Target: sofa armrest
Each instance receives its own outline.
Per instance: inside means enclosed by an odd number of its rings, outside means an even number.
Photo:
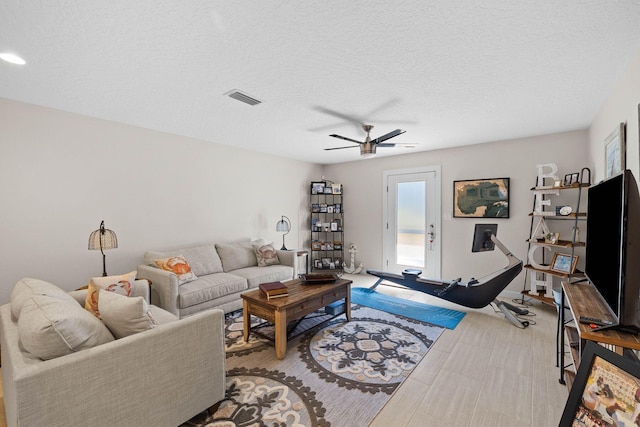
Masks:
[[[296,251],[280,250],[276,250],[276,252],[281,264],[289,266],[293,268],[293,273],[292,278],[294,279],[298,278],[298,274],[299,274],[298,270],[297,253]]]
[[[17,327],[10,318],[8,305],[1,308],[3,383],[11,396],[5,394],[7,421],[8,426],[24,425],[33,426],[72,425],[110,426],[123,425],[175,427],[224,398],[225,382],[224,315],[221,310],[211,310],[140,333],[76,353],[45,361],[31,359],[19,350]],[[176,398],[189,395],[177,405]],[[6,329],[16,329],[7,334]],[[5,372],[5,363],[10,368]]]
[[[180,317],[178,302],[178,288],[179,284],[177,276],[173,273],[162,269],[146,265],[139,265],[137,269],[137,277],[140,279],[146,279],[151,282],[150,291],[150,302],[179,317]]]

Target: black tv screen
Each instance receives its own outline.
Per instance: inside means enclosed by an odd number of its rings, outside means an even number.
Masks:
[[[621,325],[640,327],[639,313],[640,265],[640,199],[635,178],[630,171],[626,170],[620,174],[612,177],[588,189],[587,227],[585,273],[589,280],[599,292]]]
[[[622,234],[622,200],[623,176],[619,175],[592,187],[588,191],[587,229],[585,273],[592,284],[596,287],[611,309],[614,315],[618,316],[619,304],[619,283]]]

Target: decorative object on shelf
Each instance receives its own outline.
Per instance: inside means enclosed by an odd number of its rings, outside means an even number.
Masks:
[[[291,227],[291,223],[288,217],[284,216],[281,216],[281,220],[278,221],[276,227],[276,231],[279,232],[283,232],[283,244],[281,250],[287,250],[286,246],[285,245],[285,237],[290,231]]]
[[[344,270],[346,273],[353,274],[358,274],[363,269],[363,265],[362,261],[356,269],[355,264],[355,255],[357,251],[357,249],[356,245],[352,243],[349,250],[350,256],[350,267],[346,267],[346,263],[343,263]]]
[[[509,178],[495,178],[491,179],[461,180],[453,182],[454,192],[453,198],[454,202],[453,211],[453,216],[457,218],[509,218]]]
[[[103,277],[107,277],[106,266],[106,255],[104,254],[104,250],[113,249],[118,247],[117,236],[112,230],[105,228],[103,219],[100,224],[99,229],[92,232],[89,237],[88,246],[88,250],[100,250],[103,258]]]
[[[545,237],[545,243],[554,244],[555,244],[558,242],[559,238],[559,233],[548,233]]]
[[[606,170],[605,177],[610,177],[623,171],[626,166],[625,126],[625,123],[620,123],[612,133],[605,139],[605,168]]]
[[[572,210],[571,206],[562,206],[559,211],[560,215],[565,216],[570,215],[572,212]]]
[[[555,175],[558,169],[557,165],[553,163],[548,163],[544,164],[540,164],[536,165],[537,170],[538,172],[536,182],[536,187],[545,187],[545,178],[548,178],[554,181],[554,187],[556,182],[560,181],[560,178],[556,175]],[[551,171],[546,171],[547,167]]]
[[[577,172],[573,173],[567,174],[564,177],[564,186],[571,186],[571,185],[579,183],[580,179],[580,174]]]
[[[578,260],[578,255],[555,253],[552,260],[550,267],[550,271],[567,274],[573,274],[575,270]]]
[[[334,184],[331,185],[332,189],[332,194],[342,194],[342,186],[343,185],[334,183]]]

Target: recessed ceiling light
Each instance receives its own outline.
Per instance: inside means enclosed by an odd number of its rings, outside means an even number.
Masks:
[[[5,52],[4,53],[0,53],[0,59],[13,64],[22,65],[26,64],[26,61],[14,54]]]

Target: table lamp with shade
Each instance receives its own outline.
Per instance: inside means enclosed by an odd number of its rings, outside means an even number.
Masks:
[[[101,221],[99,229],[92,232],[89,237],[88,246],[88,250],[100,250],[103,258],[103,277],[107,276],[106,267],[106,257],[103,250],[113,249],[118,247],[117,237],[114,231],[105,228],[104,221]]]
[[[282,232],[283,234],[283,244],[281,250],[287,250],[286,246],[285,245],[285,235],[289,233],[291,228],[291,223],[288,217],[284,216],[281,216],[281,220],[278,221],[276,227],[276,231],[278,232]]]

